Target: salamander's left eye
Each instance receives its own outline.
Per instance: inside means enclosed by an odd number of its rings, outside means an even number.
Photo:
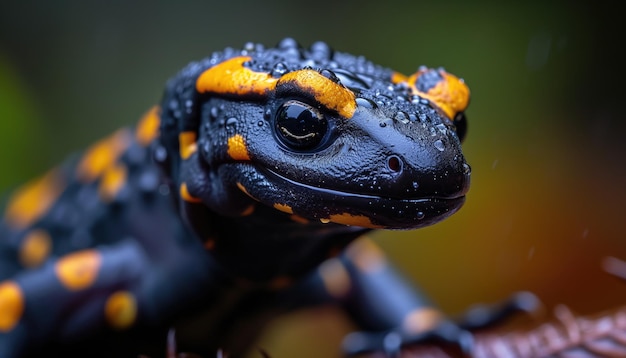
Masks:
[[[282,104],[276,114],[276,118],[275,123],[277,135],[282,142],[289,147],[296,150],[304,150],[311,149],[319,145],[324,138],[328,130],[328,122],[322,113],[315,108],[302,102],[294,100],[289,100]]]
[[[457,113],[453,121],[454,124],[456,128],[457,135],[462,143],[462,141],[463,141],[467,132],[467,120],[465,115],[464,112],[460,112],[458,113]]]

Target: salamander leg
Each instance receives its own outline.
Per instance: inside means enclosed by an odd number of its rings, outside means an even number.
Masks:
[[[324,263],[317,272],[317,278],[310,280],[320,286],[316,294],[308,296],[339,302],[363,331],[350,333],[344,341],[344,352],[349,355],[356,355],[369,352],[384,352],[391,357],[397,356],[403,346],[428,341],[439,341],[443,344],[456,344],[461,352],[471,352],[473,341],[470,330],[482,328],[500,322],[508,317],[514,312],[535,310],[539,304],[534,295],[527,293],[521,293],[500,304],[475,306],[458,320],[452,320],[435,307],[420,290],[403,278],[399,272],[392,267],[382,252],[372,241],[362,238],[348,247],[342,255]]]

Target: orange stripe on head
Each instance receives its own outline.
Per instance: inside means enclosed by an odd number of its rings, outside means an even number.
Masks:
[[[181,158],[185,160],[192,156],[197,150],[197,133],[193,131],[188,131],[179,133],[179,150]]]
[[[90,182],[97,179],[106,169],[114,164],[122,153],[127,149],[131,142],[131,138],[130,133],[126,130],[119,130],[112,135],[98,142],[88,149],[77,168],[77,175],[79,180],[83,182]]]
[[[102,261],[100,253],[96,250],[86,250],[67,255],[63,257],[56,263],[55,270],[57,276],[60,282],[69,290],[75,291],[87,288],[94,283],[98,275]]]
[[[17,324],[21,318],[24,310],[24,297],[21,289],[14,281],[6,281],[0,284],[0,333],[6,333],[12,330]]]
[[[42,177],[24,185],[15,192],[9,201],[5,213],[5,219],[9,225],[15,228],[23,229],[32,224],[46,213],[54,203],[64,189],[65,184],[58,172],[52,171]]]
[[[269,73],[263,72],[256,72],[244,66],[244,63],[252,59],[246,56],[242,56],[229,59],[210,68],[203,72],[198,78],[196,84],[196,90],[200,93],[213,93],[225,95],[253,95],[264,96],[268,92],[274,89],[277,79],[273,78]]]
[[[404,74],[397,72],[393,72],[390,79],[392,83],[396,84],[404,82],[407,82],[407,76],[404,75]]]
[[[160,109],[158,106],[154,106],[142,117],[136,128],[135,137],[139,144],[143,146],[147,146],[149,144],[158,137],[159,133],[160,119],[159,114]]]
[[[442,69],[437,70],[425,68],[420,68],[417,72],[409,77],[407,81],[410,88],[416,94],[431,101],[434,105],[438,107],[452,120],[456,114],[465,110],[469,104],[470,92],[468,87],[463,80],[449,73]],[[419,81],[423,80],[423,75],[434,74],[435,70],[441,80],[429,84],[425,91],[420,89]]]
[[[351,118],[357,108],[356,99],[354,92],[324,76],[317,71],[309,69],[304,69],[284,74],[277,83],[277,89],[282,86],[294,85],[302,91],[311,94],[315,100],[327,108],[335,111],[344,118]]]

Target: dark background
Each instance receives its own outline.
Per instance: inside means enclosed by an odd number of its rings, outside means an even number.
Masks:
[[[465,153],[473,168],[473,181],[466,206],[448,221],[420,231],[380,233],[375,237],[402,268],[428,291],[446,312],[455,315],[474,302],[496,301],[519,289],[537,292],[549,308],[561,302],[584,314],[621,305],[626,299],[626,285],[601,271],[601,258],[610,255],[626,259],[626,187],[624,89],[622,18],[618,12],[597,1],[587,3],[526,2],[516,5],[483,1],[382,2],[281,1],[133,1],[30,1],[11,4],[7,1],[0,3],[0,192],[5,192],[124,124],[130,124],[159,99],[165,80],[187,63],[227,46],[240,47],[249,40],[271,46],[287,35],[307,46],[320,39],[329,42],[335,49],[363,55],[376,62],[408,74],[420,65],[441,66],[465,79],[473,91]],[[335,310],[319,309],[296,313],[277,321],[258,343],[275,357],[315,357],[332,355],[350,324]]]

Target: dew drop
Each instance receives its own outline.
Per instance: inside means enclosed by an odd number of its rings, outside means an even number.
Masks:
[[[236,125],[238,121],[237,118],[233,117],[229,117],[231,118],[228,118],[226,122],[226,126],[234,126]]]
[[[407,114],[401,111],[398,111],[394,117],[395,120],[399,121],[404,124],[408,124],[409,122],[409,118]]]
[[[360,97],[357,97],[356,100],[357,105],[360,107],[371,109],[373,109],[377,108],[377,105],[372,101],[368,99]]]
[[[281,62],[277,62],[273,67],[271,71],[271,75],[276,78],[278,78],[287,73],[288,69],[285,63]]]
[[[444,143],[440,140],[436,140],[434,143],[435,148],[440,151],[443,152],[445,149]]]

